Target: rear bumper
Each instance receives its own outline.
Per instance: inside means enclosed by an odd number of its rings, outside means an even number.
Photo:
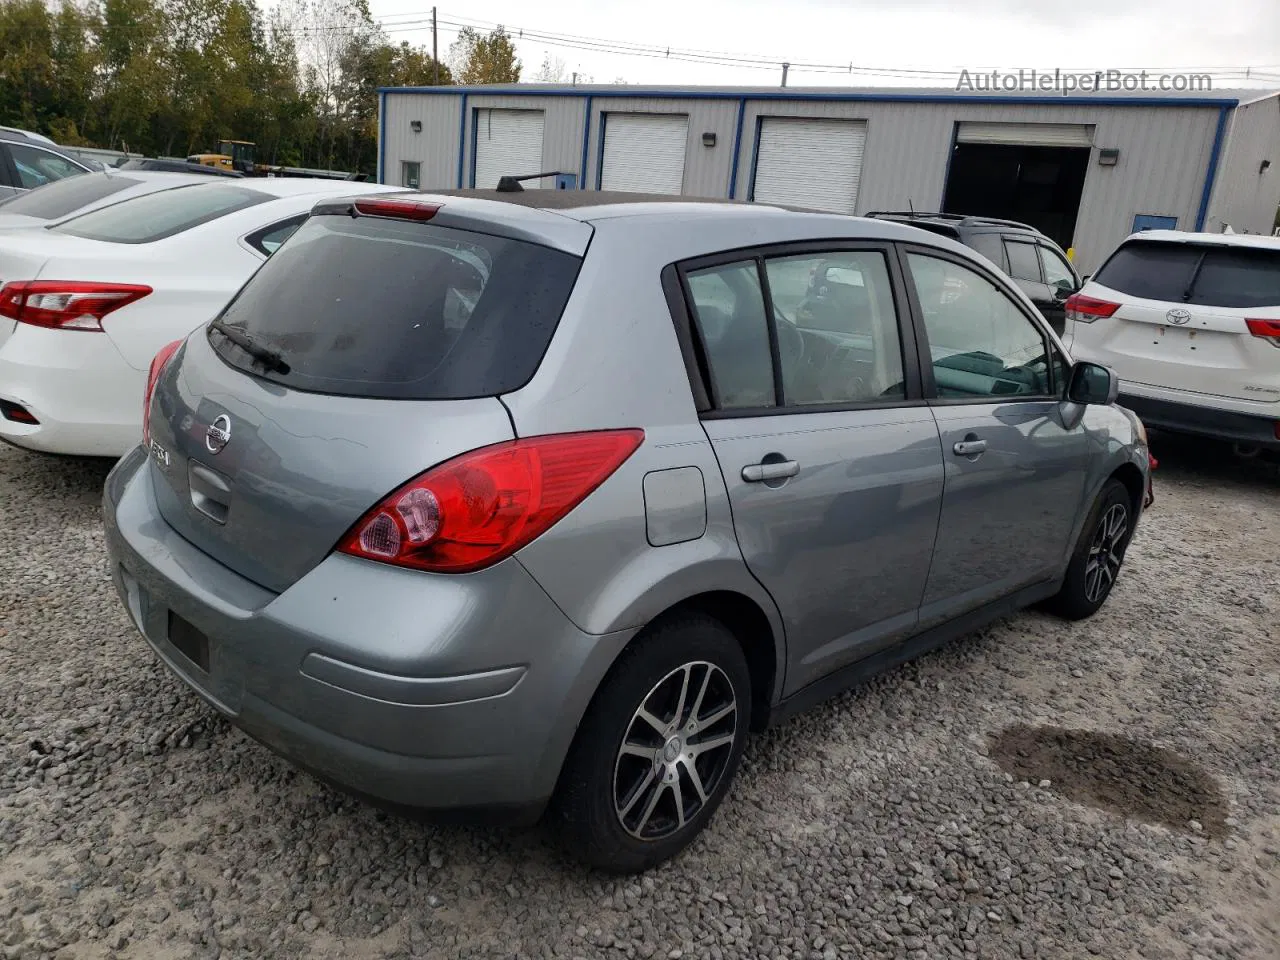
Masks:
[[[540,811],[553,791],[562,762],[587,703],[631,631],[603,636],[586,635],[571,624],[517,561],[509,560],[481,573],[456,577],[427,575],[338,555],[331,556],[282,594],[273,594],[218,563],[177,535],[156,511],[149,465],[138,449],[119,462],[106,483],[104,514],[113,580],[131,616],[148,643],[170,670],[242,729],[291,761],[342,787],[396,805],[439,810],[505,812],[527,819]],[[201,668],[178,630],[183,621],[208,638]]]
[[[38,420],[38,424],[19,423],[0,415],[0,439],[33,451],[86,456],[120,456],[137,443],[141,434],[141,408],[146,376],[128,365],[108,337],[101,333],[58,331],[19,324],[0,347],[0,399],[23,407]]]
[[[1271,416],[1244,413],[1151,394],[1155,391],[1143,390],[1126,383],[1122,385],[1118,403],[1136,413],[1146,426],[1169,431],[1243,443],[1271,449],[1280,449],[1280,408]]]

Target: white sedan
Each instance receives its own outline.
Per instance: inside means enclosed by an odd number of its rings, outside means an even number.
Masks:
[[[46,228],[4,231],[0,240],[0,439],[24,448],[52,453],[118,457],[140,442],[143,397],[149,364],[160,348],[208,321],[325,197],[404,190],[400,187],[308,179],[256,179],[207,182],[137,197],[97,209]]]
[[[137,171],[126,173],[110,170],[61,179],[17,195],[0,203],[0,231],[32,227],[43,227],[85,212],[148,194],[210,181],[206,175],[168,172]]]

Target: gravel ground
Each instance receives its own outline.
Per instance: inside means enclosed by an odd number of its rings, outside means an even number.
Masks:
[[[683,857],[639,879],[595,876],[565,860],[536,831],[449,830],[385,814],[310,780],[229,726],[164,672],[129,626],[107,580],[99,526],[99,493],[106,465],[0,452],[0,751],[0,957],[793,957],[1280,958],[1280,472],[1270,465],[1232,463],[1218,448],[1160,440],[1157,506],[1147,515],[1112,600],[1094,621],[1072,625],[1027,612],[915,662],[752,741],[732,795],[709,831]]]

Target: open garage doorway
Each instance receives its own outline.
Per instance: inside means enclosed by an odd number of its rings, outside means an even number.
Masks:
[[[1092,126],[1063,124],[960,123],[947,176],[943,212],[1001,218],[1030,223],[1065,249],[1072,247],[1081,196],[1091,154]]]

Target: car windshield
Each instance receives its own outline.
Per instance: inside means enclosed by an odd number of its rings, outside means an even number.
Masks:
[[[8,214],[17,214],[44,220],[58,219],[86,206],[137,185],[142,181],[122,176],[99,175],[69,177],[17,196],[3,204],[1,212]]]
[[[1096,282],[1124,294],[1152,300],[1241,309],[1280,306],[1280,251],[1237,246],[1135,240],[1123,244],[1103,266],[1095,277]]]
[[[218,319],[234,333],[211,329],[210,340],[228,363],[290,387],[329,394],[397,399],[458,399],[495,395],[519,388],[533,375],[551,339],[577,275],[580,259],[539,245],[434,225],[379,218],[315,215],[274,252]],[[255,363],[267,351],[283,359],[266,370]]]
[[[73,218],[49,229],[53,231],[100,241],[135,244],[152,242],[169,237],[234,212],[272,199],[271,195],[229,183],[194,184],[177,191],[162,191],[126,200]]]

